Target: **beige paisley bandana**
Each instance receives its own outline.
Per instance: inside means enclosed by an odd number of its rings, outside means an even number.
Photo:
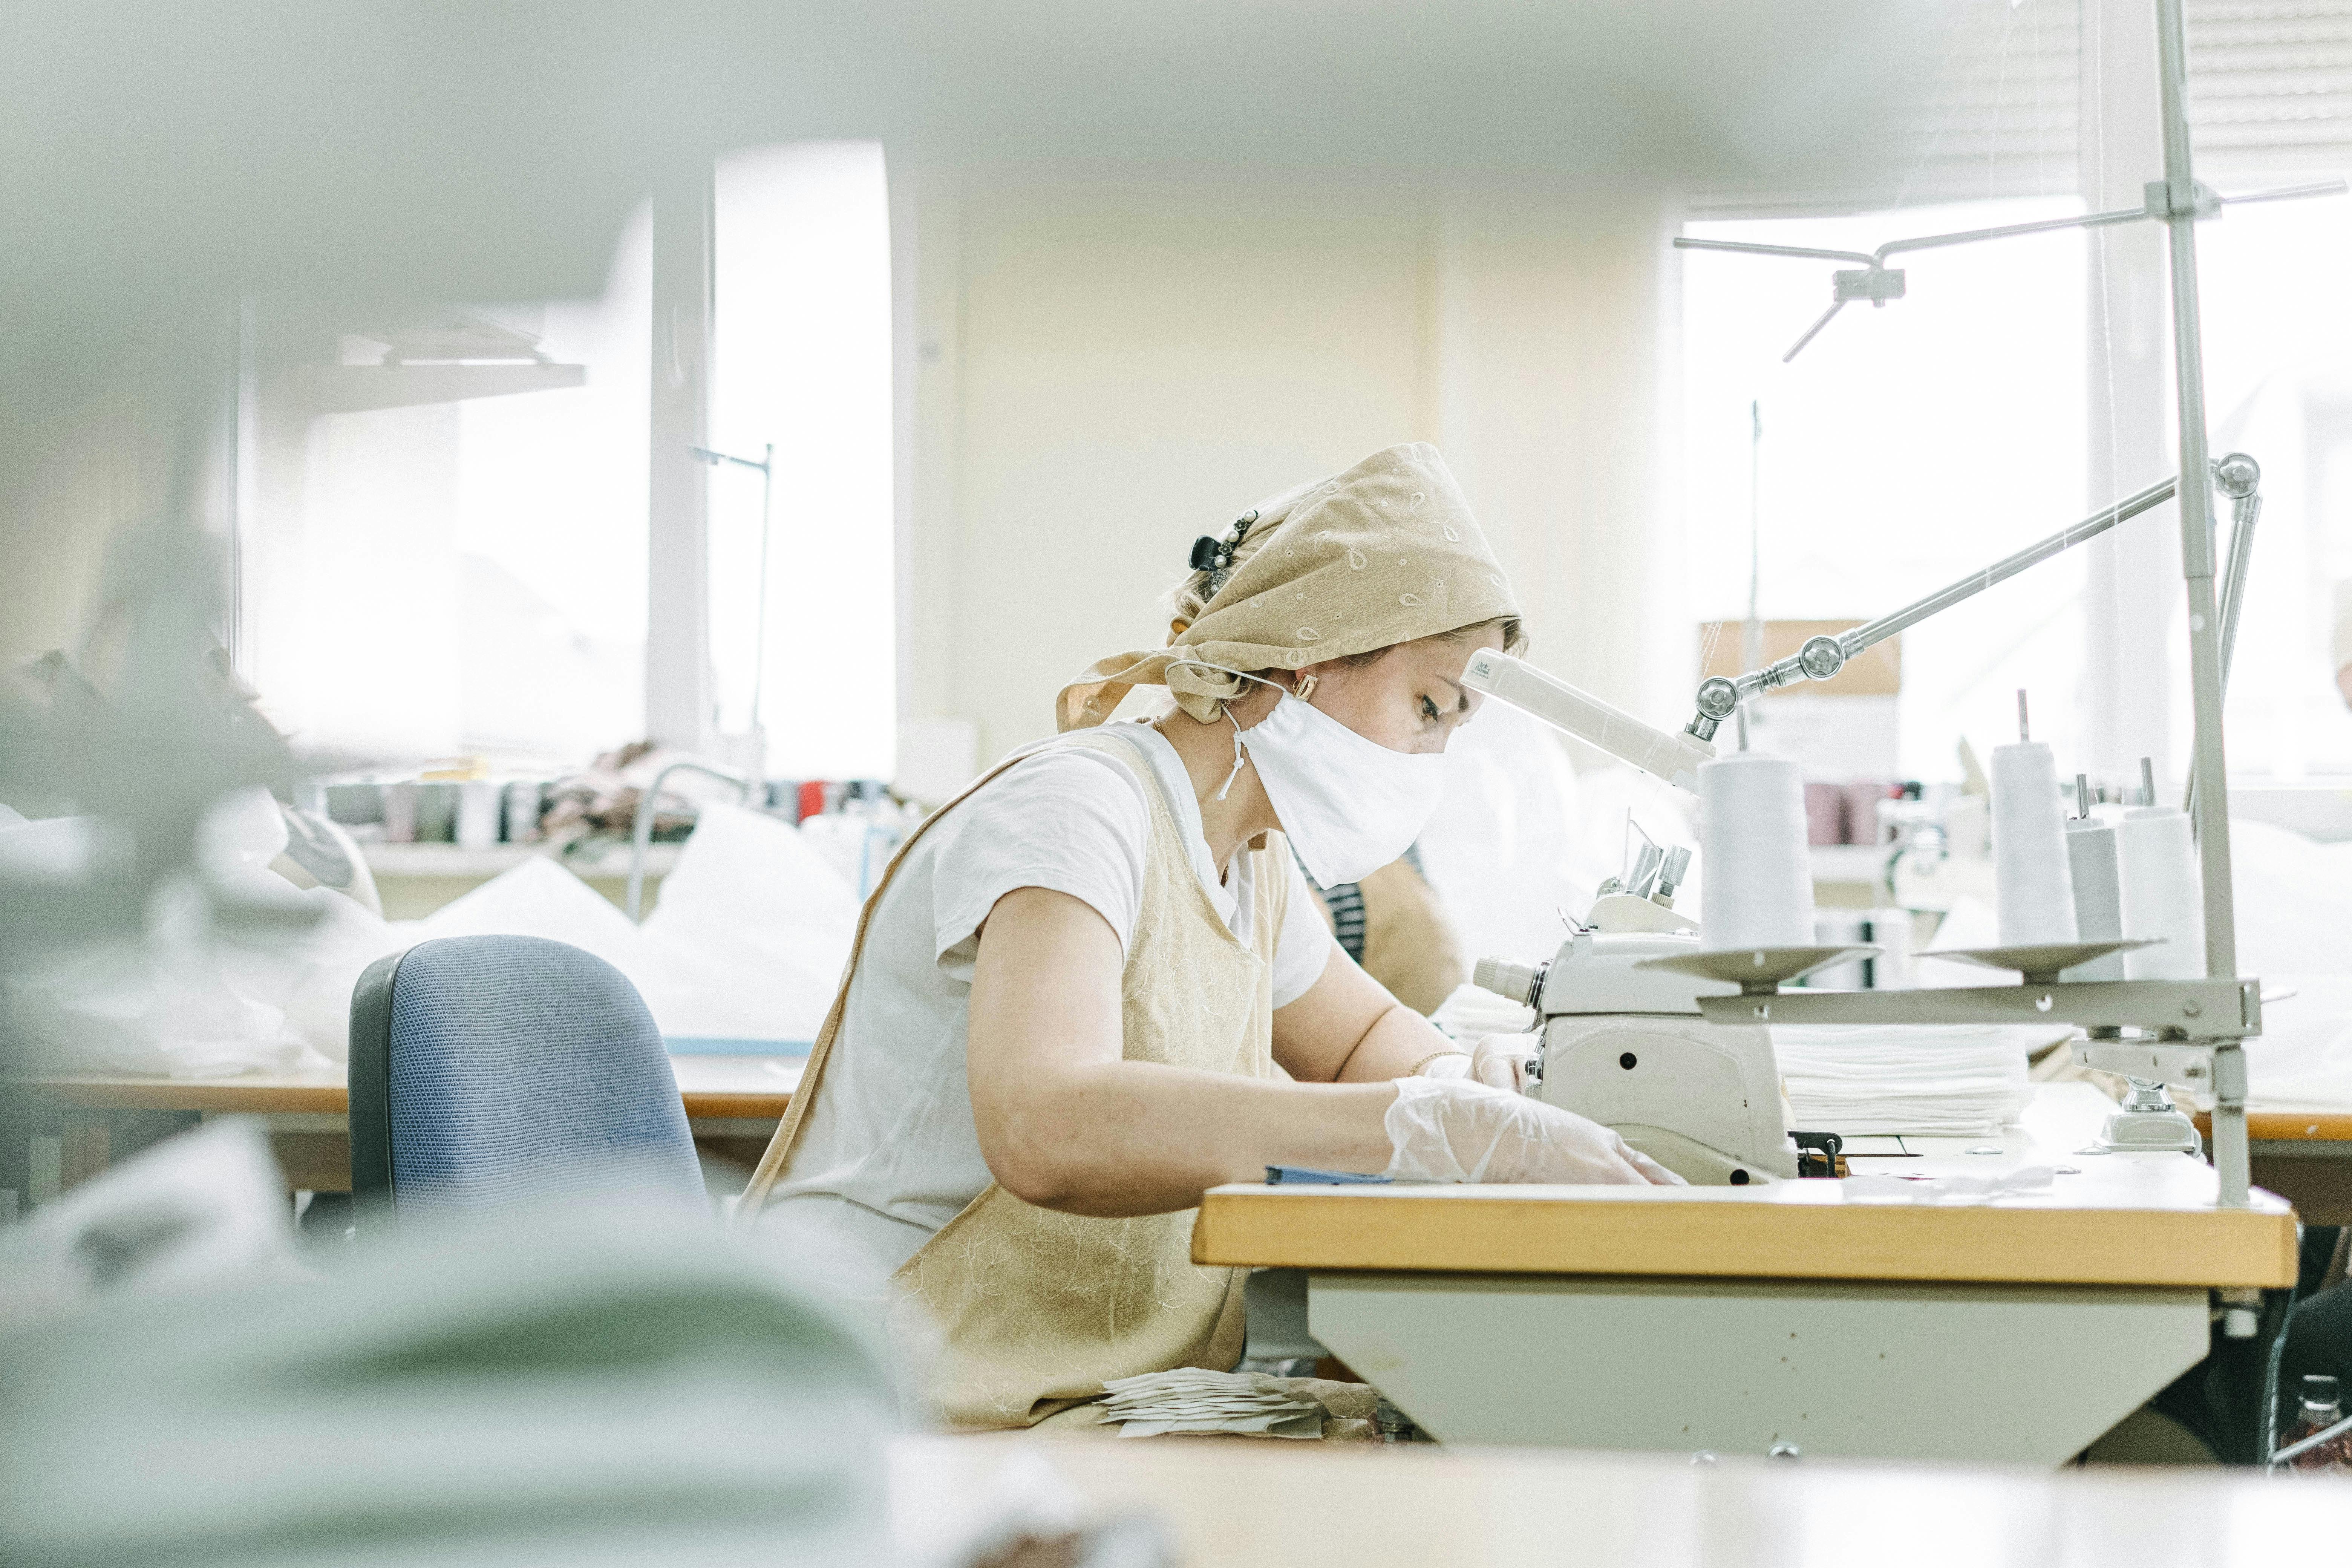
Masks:
[[[1056,725],[1062,731],[1104,722],[1135,685],[1165,685],[1186,712],[1204,722],[1214,720],[1223,702],[1240,695],[1244,684],[1209,665],[1241,671],[1296,668],[1385,647],[1518,613],[1514,596],[1459,487],[1434,446],[1416,443],[1387,447],[1332,479],[1295,489],[1262,504],[1248,536],[1258,547],[1237,566],[1195,622],[1178,632],[1165,649],[1118,655],[1099,661],[1058,694]]]

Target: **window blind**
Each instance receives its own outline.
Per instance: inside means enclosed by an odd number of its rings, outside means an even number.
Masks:
[[[1788,216],[1887,209],[1950,202],[2072,194],[2076,190],[2080,86],[2080,8],[2075,0],[1948,0],[1938,25],[1926,32],[1897,80],[1888,85],[1875,130],[1860,145],[1794,179],[1733,181],[1687,193],[1685,208],[1693,218]]]
[[[2192,136],[2200,178],[2221,188],[2241,188],[2279,176],[2336,174],[2352,168],[2352,0],[2191,0],[2187,10]]]
[[[1799,178],[1730,180],[1687,194],[1687,210],[1694,218],[1790,216],[1879,210],[1958,201],[2072,194],[2077,190],[2083,85],[2080,0],[1953,0],[1945,17],[1889,90],[1879,131],[1867,146]],[[2200,177],[2222,189],[2242,189],[2271,180],[2352,172],[2352,0],[2188,0],[2191,130]]]

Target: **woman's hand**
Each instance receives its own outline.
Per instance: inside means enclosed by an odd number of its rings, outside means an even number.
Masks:
[[[1470,1052],[1471,1061],[1467,1076],[1483,1085],[1521,1094],[1527,1088],[1526,1070],[1540,1037],[1522,1034],[1485,1036],[1473,1043]]]
[[[1597,1123],[1517,1093],[1465,1079],[1402,1079],[1397,1081],[1398,1098],[1384,1118],[1393,1151],[1386,1173],[1402,1181],[1685,1185],[1682,1179],[1625,1143],[1619,1134]]]

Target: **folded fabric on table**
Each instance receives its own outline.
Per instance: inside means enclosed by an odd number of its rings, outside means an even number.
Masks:
[[[1528,1032],[1536,1026],[1535,1010],[1466,981],[1456,987],[1431,1016],[1437,1028],[1458,1041],[1468,1041],[1492,1035],[1514,1035]]]
[[[1910,1175],[1876,1172],[1852,1176],[1839,1184],[1842,1196],[1848,1201],[1928,1204],[1984,1202],[1994,1198],[2035,1195],[2052,1191],[2057,1168],[2048,1165],[2031,1165],[2006,1173],[1982,1175],[1957,1174],[1941,1176]]]
[[[1770,1033],[1795,1126],[1853,1136],[1895,1134],[1970,1136],[1994,1132],[2022,1111],[2029,1091],[2028,1054],[2073,1033],[2070,1026],[1939,1026],[1877,1028],[1775,1025]]]
[[[1099,1422],[1121,1424],[1120,1436],[1132,1437],[1177,1433],[1216,1433],[1306,1439],[1322,1438],[1327,1420],[1370,1420],[1378,1398],[1368,1385],[1314,1379],[1284,1378],[1263,1373],[1221,1373],[1192,1367],[1107,1381],[1108,1398],[1100,1407]]]

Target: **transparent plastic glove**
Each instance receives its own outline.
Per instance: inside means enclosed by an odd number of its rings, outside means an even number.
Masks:
[[[1514,1092],[1525,1092],[1526,1070],[1540,1037],[1532,1034],[1488,1035],[1473,1042],[1467,1076],[1479,1083]]]
[[[1618,1134],[1596,1123],[1522,1095],[1465,1079],[1396,1079],[1397,1098],[1385,1114],[1384,1126],[1391,1141],[1392,1159],[1384,1173],[1399,1181],[1653,1184],[1683,1184],[1681,1179],[1628,1146]]]

